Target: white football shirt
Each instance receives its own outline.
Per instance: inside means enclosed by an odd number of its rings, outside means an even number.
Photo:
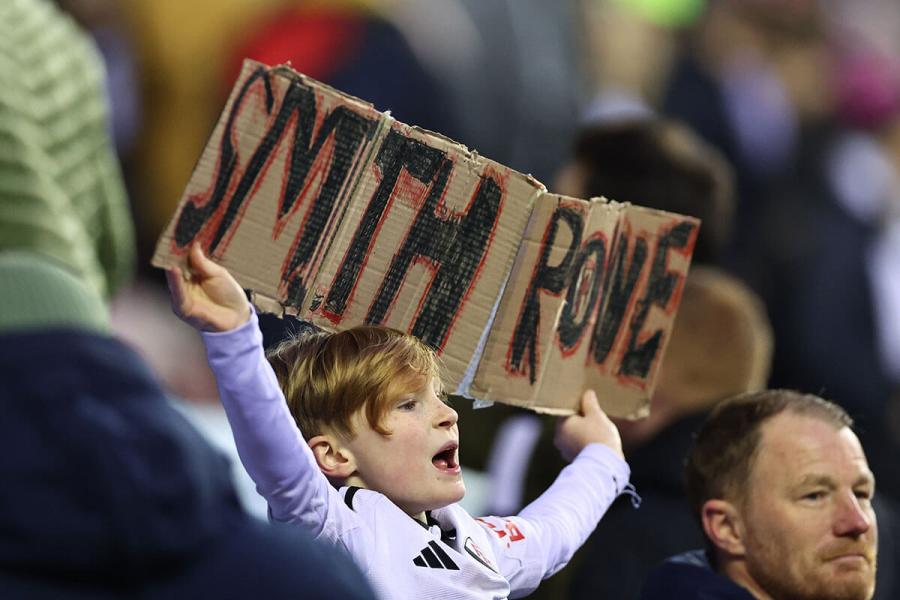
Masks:
[[[381,598],[490,599],[523,597],[535,589],[542,580],[560,570],[587,538],[616,497],[627,488],[630,469],[611,449],[599,444],[588,445],[542,496],[513,517],[474,519],[457,504],[430,511],[427,527],[409,516],[380,493],[356,488],[334,489],[319,469],[291,416],[275,376],[264,355],[255,311],[247,324],[229,332],[203,333],[209,363],[214,373],[241,460],[268,504],[272,521],[299,524],[315,536],[344,550],[360,566]]]

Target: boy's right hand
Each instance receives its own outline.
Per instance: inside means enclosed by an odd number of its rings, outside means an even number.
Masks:
[[[620,457],[624,458],[620,436],[618,430],[614,424],[600,407],[596,394],[593,390],[587,390],[582,395],[579,413],[559,420],[554,441],[555,445],[565,460],[570,461],[576,457],[584,447],[591,443],[601,443],[613,450]]]
[[[250,316],[250,306],[243,289],[225,268],[208,259],[203,253],[198,243],[194,244],[189,251],[187,259],[192,276],[186,280],[179,268],[171,267],[165,271],[171,297],[173,311],[178,317],[200,330],[218,332],[234,329],[247,322]]]

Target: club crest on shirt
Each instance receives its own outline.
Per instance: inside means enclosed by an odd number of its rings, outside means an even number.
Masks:
[[[492,563],[490,559],[475,543],[471,537],[467,537],[464,544],[464,548],[467,553],[480,563],[492,571],[498,573],[497,567]]]

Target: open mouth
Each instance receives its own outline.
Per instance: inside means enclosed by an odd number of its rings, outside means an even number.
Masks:
[[[440,470],[453,472],[459,470],[458,458],[457,457],[458,444],[455,442],[450,442],[441,448],[439,452],[433,456],[432,461],[433,465]]]

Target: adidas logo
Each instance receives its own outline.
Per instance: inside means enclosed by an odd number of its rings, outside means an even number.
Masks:
[[[438,569],[459,570],[459,568],[439,545],[432,540],[412,561],[416,566],[430,568]]]

